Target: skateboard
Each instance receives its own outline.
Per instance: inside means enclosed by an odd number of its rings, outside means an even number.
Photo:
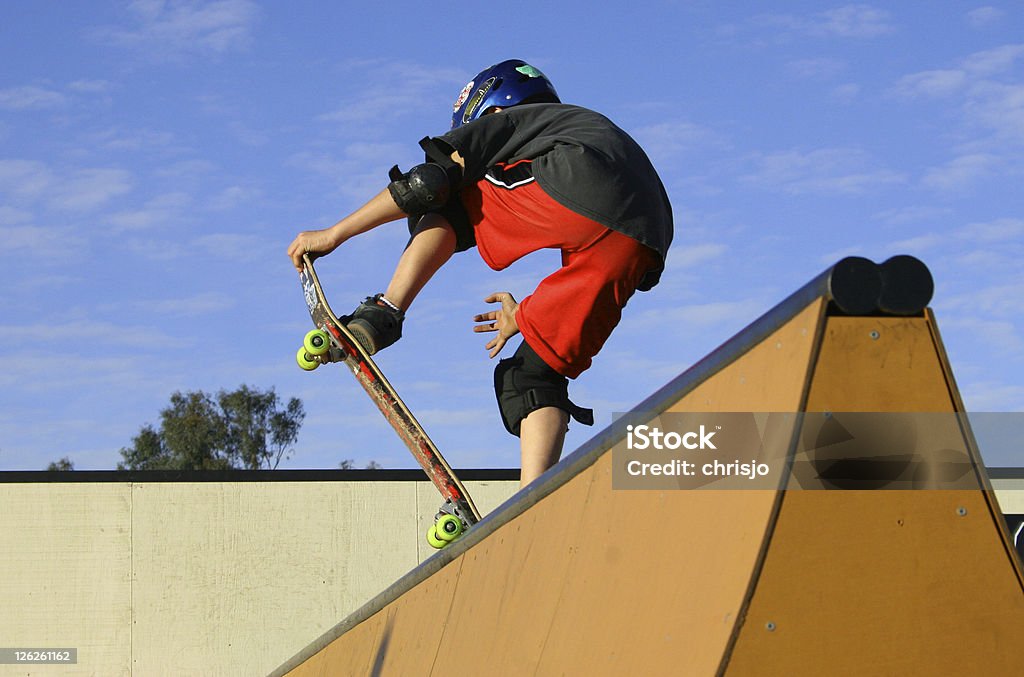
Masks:
[[[427,533],[427,541],[432,547],[440,549],[450,544],[480,520],[480,515],[467,491],[425,431],[371,357],[330,308],[309,256],[305,254],[300,279],[308,309],[316,329],[308,332],[296,356],[297,363],[304,370],[311,371],[323,364],[342,362],[349,368],[438,490],[445,501]]]

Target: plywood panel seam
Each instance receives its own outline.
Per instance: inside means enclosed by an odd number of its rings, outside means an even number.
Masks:
[[[983,488],[982,493],[990,518],[999,534],[1008,563],[1015,573],[1023,596],[1024,594],[1024,572],[1012,540],[1007,523],[999,507],[998,503],[992,490]]]
[[[819,310],[819,314],[815,327],[815,333],[805,373],[804,385],[796,412],[806,412],[808,406],[815,377],[818,368],[823,347],[828,329],[829,321],[828,304],[822,300]],[[789,462],[792,462],[793,454],[789,453]]]
[[[449,631],[449,621],[452,617],[452,611],[458,597],[463,568],[467,555],[463,553],[454,561],[450,562],[447,566],[457,566],[456,572],[453,577],[454,581],[448,603],[448,608],[444,616],[442,631],[431,659],[428,674],[432,675],[436,673],[438,659],[443,647],[459,646],[459,638],[447,639]],[[447,674],[446,666],[442,665],[439,674]]]
[[[558,616],[558,609],[562,608],[562,601],[568,587],[567,585],[561,585],[558,598],[555,604],[555,610],[552,614],[549,621],[547,630],[544,634],[544,641],[538,653],[533,675],[539,675],[540,667],[543,663],[548,644],[548,639],[551,635],[554,626]],[[589,482],[584,500],[585,504],[590,502],[591,495],[597,480],[596,473],[591,473]],[[566,568],[566,576],[568,576],[572,570],[578,551],[578,549],[569,556]],[[582,523],[585,510],[578,513],[578,521]]]
[[[722,677],[726,672],[742,630],[746,623],[748,614],[765,564],[787,491],[784,484],[778,488],[770,516],[754,566],[751,572],[746,591],[724,651],[716,676]],[[821,299],[819,306],[808,362],[804,367],[804,377],[797,412],[806,412],[814,376],[820,355],[828,322],[828,303]],[[792,429],[786,457],[786,466],[781,477],[788,479],[791,475],[791,467],[794,460],[801,426],[797,422]]]
[[[764,568],[787,491],[778,489],[755,562],[750,573],[747,587],[732,630],[723,653],[716,676],[723,677],[727,670],[741,633],[747,621],[747,617],[759,584],[762,572]]]
[[[129,602],[130,606],[128,636],[128,661],[129,675],[133,672],[136,659],[135,633],[136,621],[136,585],[135,534],[135,495],[136,487],[135,483],[128,483],[129,536],[128,534],[129,549],[128,557],[129,563],[128,572]]]

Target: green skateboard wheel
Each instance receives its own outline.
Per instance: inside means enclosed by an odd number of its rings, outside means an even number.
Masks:
[[[436,549],[441,549],[448,545],[448,541],[439,538],[435,529],[435,526],[432,525],[429,529],[426,536],[429,544]]]
[[[319,366],[319,363],[311,357],[305,347],[300,347],[296,355],[296,361],[299,367],[306,371],[311,371],[315,369]]]
[[[448,542],[453,541],[461,535],[463,531],[463,526],[461,520],[452,515],[446,514],[437,519],[435,525],[436,533],[438,537]]]
[[[324,330],[316,329],[307,333],[304,339],[303,345],[306,351],[312,356],[317,356],[325,354],[330,350],[330,337]]]

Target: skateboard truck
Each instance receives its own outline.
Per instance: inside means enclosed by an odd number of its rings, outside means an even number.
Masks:
[[[458,507],[449,499],[443,504],[436,513],[434,525],[429,528],[426,536],[429,544],[436,549],[442,549],[459,538],[469,527],[465,519],[460,516]]]
[[[332,346],[329,333],[324,329],[315,329],[308,332],[304,338],[303,345],[296,354],[296,362],[303,370],[311,371],[323,364],[345,361],[346,353],[340,348]]]

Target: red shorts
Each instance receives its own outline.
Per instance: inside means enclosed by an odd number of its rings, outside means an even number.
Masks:
[[[560,249],[562,253],[562,267],[544,279],[533,293],[520,301],[517,322],[524,339],[548,365],[564,376],[575,378],[588,368],[620,319],[622,310],[647,271],[657,267],[657,253],[636,240],[570,210],[548,196],[535,180],[511,187],[497,185],[486,179],[462,190],[462,201],[475,235],[478,250],[489,267],[500,271],[527,254],[546,248]]]

